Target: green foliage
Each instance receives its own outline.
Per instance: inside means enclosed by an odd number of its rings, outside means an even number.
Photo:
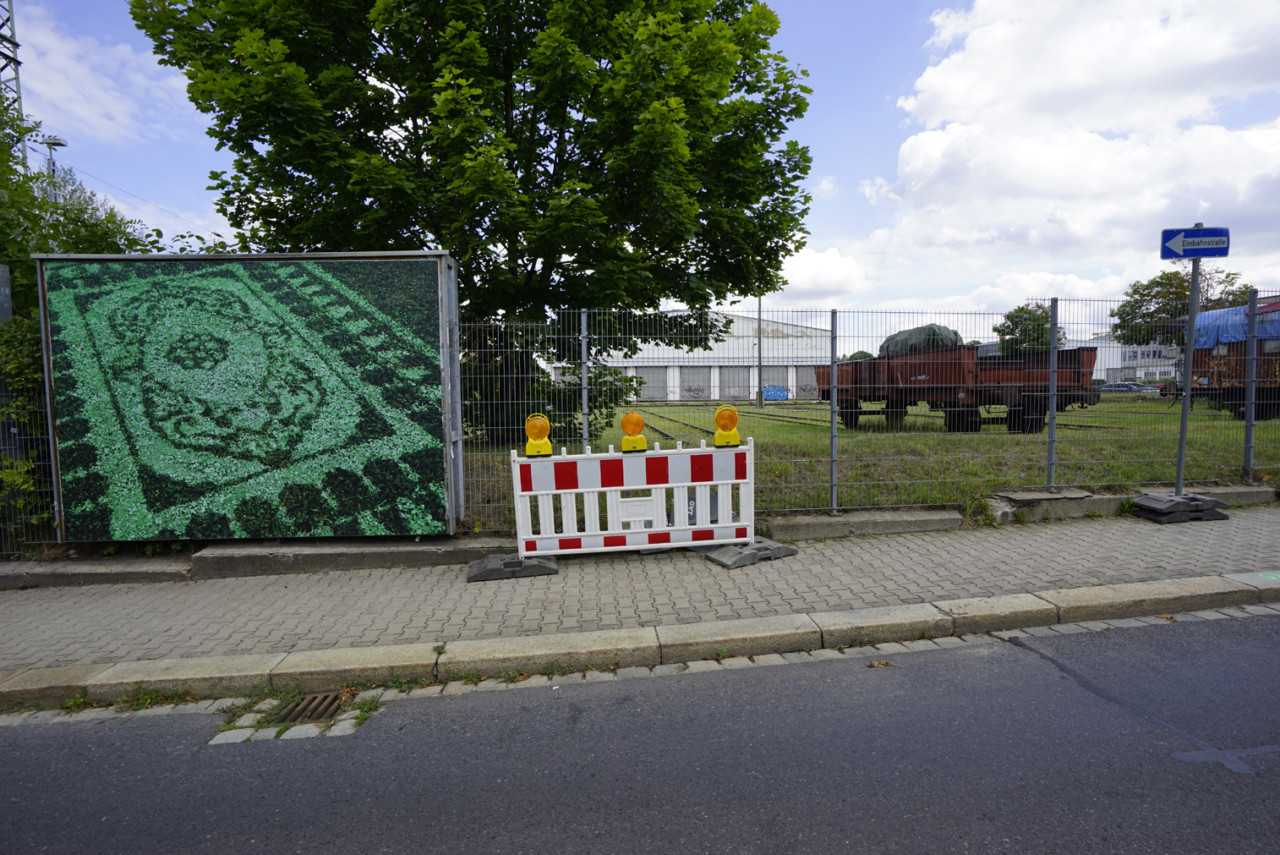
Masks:
[[[242,247],[271,251],[407,249],[442,245],[458,260],[464,319],[543,320],[547,308],[611,307],[624,314],[674,300],[697,310],[738,297],[764,294],[781,288],[781,261],[802,246],[809,152],[782,135],[807,109],[805,75],[769,46],[779,20],[763,3],[729,0],[330,0],[321,6],[310,0],[131,0],[131,12],[165,63],[185,70],[191,101],[212,117],[210,135],[236,156],[233,172],[214,174],[221,212],[243,233]]]
[[[1001,356],[1013,356],[1033,352],[1041,352],[1049,350],[1050,342],[1050,311],[1048,306],[1038,302],[1029,302],[1005,313],[1003,320],[991,328],[999,336]],[[1065,340],[1065,335],[1060,329],[1058,335],[1060,346]]]
[[[1126,291],[1124,301],[1110,312],[1113,322],[1111,332],[1120,344],[1132,346],[1155,344],[1181,348],[1185,339],[1185,318],[1190,309],[1191,260],[1173,261],[1175,269],[1165,271],[1147,281],[1134,281]],[[1239,281],[1241,274],[1201,264],[1199,284],[1199,310],[1204,311],[1246,304],[1250,286]]]
[[[864,350],[859,350],[851,354],[841,356],[839,361],[853,361],[874,358],[873,354]]]

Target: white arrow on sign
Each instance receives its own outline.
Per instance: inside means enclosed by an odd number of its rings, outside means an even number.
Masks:
[[[1226,247],[1229,245],[1229,238],[1218,236],[1185,238],[1185,232],[1180,232],[1164,245],[1179,256],[1184,254],[1184,250]]]

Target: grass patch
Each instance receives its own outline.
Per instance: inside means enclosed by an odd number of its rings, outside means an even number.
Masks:
[[[836,438],[836,502],[839,509],[886,507],[954,507],[962,510],[971,526],[987,522],[986,496],[993,492],[1047,485],[1048,433],[1010,434],[1001,424],[985,424],[979,433],[946,433],[941,414],[919,405],[909,408],[901,432],[886,431],[883,418],[863,418],[855,431],[839,426]],[[1151,395],[1109,395],[1097,406],[1057,414],[1054,484],[1102,494],[1132,494],[1150,486],[1174,483],[1181,412],[1174,402]],[[750,403],[739,406],[741,436],[754,437],[756,450],[755,502],[758,514],[829,509],[831,504],[830,405],[826,402],[773,402],[760,410]],[[1201,485],[1243,483],[1244,422],[1199,404],[1190,413],[1185,481]],[[513,529],[509,448],[468,446],[464,461],[470,507],[488,530]],[[712,440],[714,408],[711,404],[636,404],[644,412],[651,449],[656,440],[665,448]],[[1280,419],[1255,423],[1254,480],[1265,484],[1280,476]],[[983,417],[1003,421],[1006,408],[997,406],[982,408]],[[553,445],[577,454],[581,444],[557,439]],[[620,438],[620,431],[594,444],[601,449]]]

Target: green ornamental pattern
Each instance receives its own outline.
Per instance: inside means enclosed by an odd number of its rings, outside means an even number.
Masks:
[[[249,260],[50,262],[46,266],[58,447],[67,538],[74,541],[434,534],[446,529],[438,301],[439,262],[435,259],[289,261]]]

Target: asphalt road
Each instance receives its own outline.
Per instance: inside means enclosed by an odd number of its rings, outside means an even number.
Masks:
[[[180,716],[0,728],[0,850],[17,852],[494,852],[1245,853],[1280,850],[1280,619],[1261,617],[1095,633],[887,656],[892,666],[872,668],[857,660],[394,702],[350,737],[208,746],[216,721],[212,717]]]

